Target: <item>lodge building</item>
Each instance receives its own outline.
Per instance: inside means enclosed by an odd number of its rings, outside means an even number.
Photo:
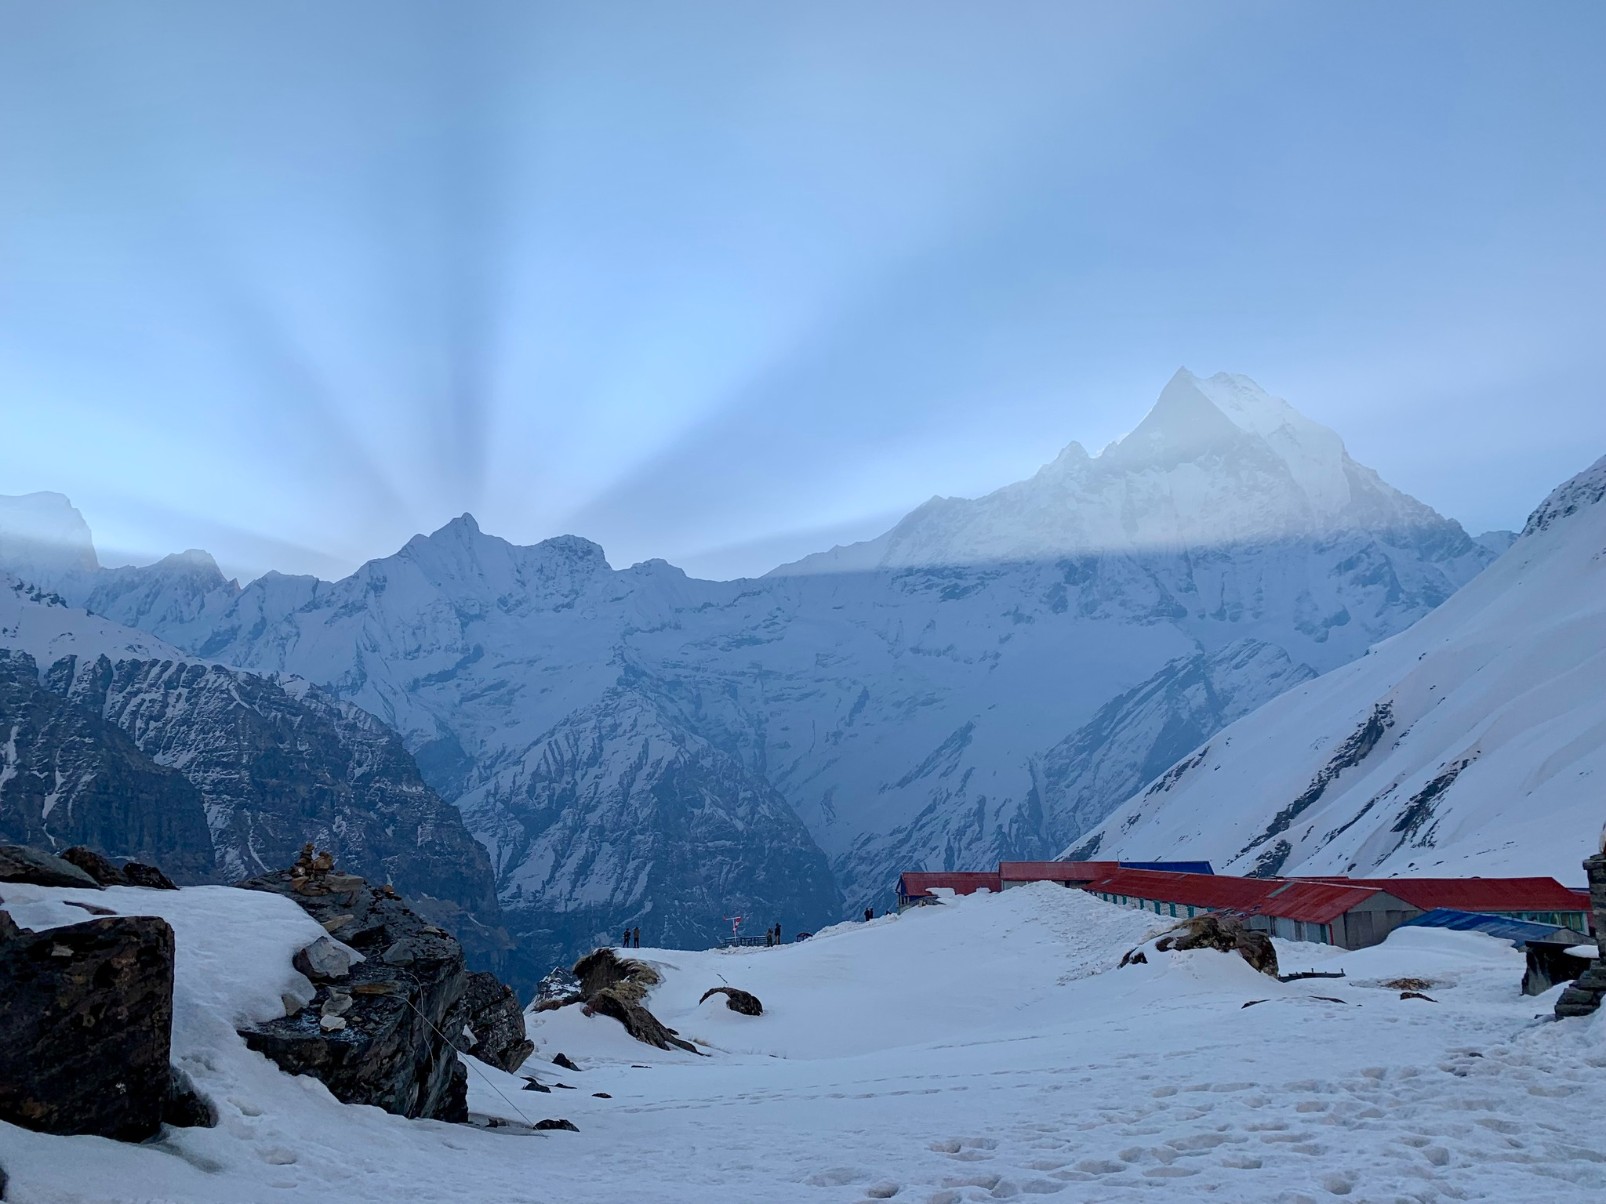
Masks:
[[[905,872],[898,880],[898,910],[941,902],[942,896],[997,892],[1033,882],[1052,882],[1086,891],[1108,902],[1182,920],[1210,912],[1235,915],[1251,928],[1281,938],[1355,949],[1380,943],[1391,931],[1428,913],[1448,911],[1492,916],[1584,933],[1591,931],[1592,917],[1586,897],[1550,878],[1358,878],[1339,877],[1248,878],[1214,874],[1209,862],[1001,862],[996,872]]]

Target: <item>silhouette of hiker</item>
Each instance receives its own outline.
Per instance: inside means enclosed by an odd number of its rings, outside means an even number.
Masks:
[[[631,943],[631,929],[625,928],[623,938],[620,946],[624,948],[629,948]]]
[[[874,918],[874,909],[867,907],[864,912],[864,920],[868,922]]]
[[[640,948],[641,938],[641,931],[639,927],[635,927],[633,933],[634,947],[638,949]]]

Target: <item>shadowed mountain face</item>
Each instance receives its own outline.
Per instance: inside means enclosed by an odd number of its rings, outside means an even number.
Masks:
[[[641,919],[693,945],[713,939],[721,916],[749,906],[791,930],[836,903],[816,873],[822,851],[850,910],[886,900],[897,871],[1050,855],[1102,817],[1173,752],[1307,676],[1342,665],[1435,607],[1493,558],[1490,549],[1348,458],[1339,438],[1240,377],[1178,375],[1134,433],[1094,458],[1075,445],[1031,479],[976,500],[934,499],[877,540],[807,558],[759,580],[705,583],[656,560],[615,571],[596,545],[570,535],[523,548],[482,533],[468,515],[335,583],[269,574],[241,590],[200,573],[185,595],[170,564],[159,590],[137,572],[73,577],[57,588],[197,654],[262,673],[296,673],[392,724],[492,856],[501,900],[515,927],[566,951]]]

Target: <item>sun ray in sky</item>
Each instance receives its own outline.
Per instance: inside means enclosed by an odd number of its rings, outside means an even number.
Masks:
[[[168,2],[139,13],[103,5],[89,26],[50,6],[0,5],[0,397],[7,413],[0,491],[63,490],[130,556],[206,543],[233,572],[340,571],[470,509],[488,529],[523,542],[569,531],[598,540],[617,563],[662,556],[716,576],[762,572],[805,531],[866,535],[931,494],[975,494],[1028,475],[1074,438],[1095,448],[1134,426],[1176,363],[1244,370],[1345,435],[1357,457],[1474,529],[1512,525],[1588,441],[1606,442],[1594,365],[1606,244],[1606,85],[1586,64],[1606,14],[1584,3],[1518,15],[1495,3],[1275,11],[1251,4],[1124,6],[1028,2],[1003,19],[961,4],[777,7],[706,3],[625,14],[541,4],[217,5]]]

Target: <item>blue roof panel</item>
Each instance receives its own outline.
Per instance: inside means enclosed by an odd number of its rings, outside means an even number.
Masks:
[[[1461,911],[1447,908],[1436,908],[1405,922],[1404,926],[1424,926],[1483,932],[1520,946],[1530,941],[1552,939],[1571,930],[1555,926],[1513,919],[1505,916]]]
[[[1121,861],[1117,863],[1122,869],[1149,870],[1153,871],[1213,875],[1214,871],[1210,861]]]

